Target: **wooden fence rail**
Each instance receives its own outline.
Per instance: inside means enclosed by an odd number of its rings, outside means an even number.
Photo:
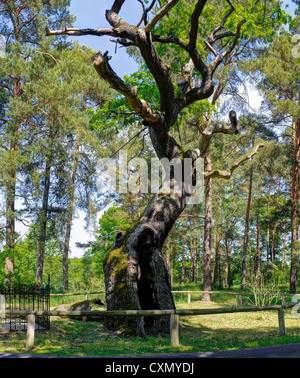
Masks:
[[[245,296],[252,296],[255,294],[253,293],[245,293],[235,292],[213,291],[182,291],[178,290],[180,291],[172,291],[173,294],[187,294],[187,303],[191,303],[191,294],[215,294],[234,295],[237,297],[238,305],[242,307],[242,297]],[[94,291],[96,292],[92,292],[70,293],[59,293],[57,294],[53,293],[49,295],[52,297],[75,296],[81,295],[85,295],[85,299],[88,299],[88,295],[93,294],[102,294],[106,292],[104,291]],[[281,303],[284,304],[286,303],[286,297],[289,296],[293,296],[293,294],[279,293],[278,294],[281,298]],[[261,296],[274,296],[274,294],[268,293],[264,293],[262,294],[258,293],[254,295]]]
[[[35,322],[35,316],[46,316],[75,317],[81,316],[84,317],[94,317],[123,316],[170,316],[170,332],[171,346],[179,346],[179,317],[184,316],[212,314],[237,313],[242,312],[265,311],[278,310],[279,335],[285,335],[285,316],[284,309],[290,308],[296,305],[299,302],[268,306],[255,306],[233,307],[218,308],[196,309],[161,310],[126,310],[104,311],[28,311],[4,310],[0,311],[0,316],[4,314],[6,315],[27,316],[28,321],[27,326],[26,347],[29,349],[33,348],[34,344]]]

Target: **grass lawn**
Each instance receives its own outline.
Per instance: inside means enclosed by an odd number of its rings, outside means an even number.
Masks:
[[[170,346],[170,335],[142,338],[133,337],[129,338],[117,333],[107,332],[100,322],[83,322],[75,320],[51,318],[51,331],[36,331],[35,336],[35,348],[30,351],[26,350],[25,343],[26,333],[21,331],[15,332],[0,333],[0,352],[15,353],[28,353],[62,355],[140,355],[169,353],[192,352],[215,351],[284,344],[300,342],[299,319],[293,318],[290,310],[285,310],[286,330],[286,336],[279,336],[278,327],[278,316],[277,311],[191,316],[180,316],[180,346],[175,348]],[[204,303],[198,300],[189,303],[181,302],[177,303],[177,308],[190,308],[225,307],[226,305],[218,302]],[[231,306],[235,303],[226,303]]]

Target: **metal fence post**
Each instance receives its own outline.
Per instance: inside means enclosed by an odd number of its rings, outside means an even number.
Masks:
[[[171,346],[175,347],[179,346],[179,315],[177,314],[174,314],[170,315],[170,330]]]
[[[26,343],[26,347],[27,349],[31,349],[34,347],[34,343],[35,325],[35,315],[31,314],[27,316],[27,332]]]

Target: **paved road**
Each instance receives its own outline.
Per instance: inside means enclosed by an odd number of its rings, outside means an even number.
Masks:
[[[254,348],[244,349],[229,351],[206,352],[198,353],[161,355],[130,356],[126,355],[122,356],[82,356],[81,358],[111,358],[115,359],[130,358],[134,359],[137,358],[174,358],[184,358],[186,359],[191,358],[196,359],[205,358],[300,358],[300,343],[294,343],[296,344],[281,345],[277,346]],[[79,358],[78,356],[35,355],[33,354],[18,354],[0,353],[0,358],[75,358]]]

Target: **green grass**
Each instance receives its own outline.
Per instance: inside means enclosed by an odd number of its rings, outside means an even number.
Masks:
[[[291,316],[291,310],[286,310],[286,336],[279,336],[278,329],[278,318],[277,311],[191,316],[180,316],[180,346],[175,348],[170,346],[170,340],[169,335],[143,338],[133,337],[125,337],[120,334],[106,331],[101,323],[95,322],[83,322],[74,320],[55,318],[51,321],[51,331],[37,331],[35,335],[35,348],[30,351],[26,350],[25,343],[26,332],[0,333],[0,351],[10,353],[25,353],[63,355],[140,355],[170,353],[199,352],[236,349],[293,343],[300,342],[299,321]],[[224,307],[233,303],[207,303],[192,300],[191,304],[181,301],[176,304],[178,308]]]

